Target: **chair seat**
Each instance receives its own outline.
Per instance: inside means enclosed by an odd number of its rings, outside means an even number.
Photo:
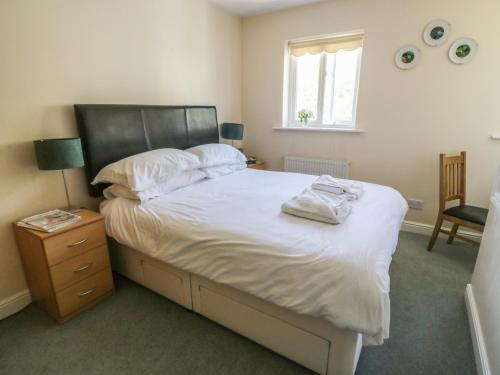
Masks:
[[[446,215],[450,216],[467,221],[482,225],[485,225],[488,213],[488,209],[473,206],[463,205],[461,206],[457,206],[446,209],[443,213]]]

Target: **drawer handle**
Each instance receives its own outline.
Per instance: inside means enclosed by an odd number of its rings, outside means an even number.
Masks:
[[[75,247],[85,243],[87,240],[86,238],[81,240],[67,245],[67,247]]]
[[[93,262],[90,262],[86,264],[73,270],[74,273],[77,273],[85,270],[89,268],[93,265]]]
[[[88,290],[89,291],[83,292],[78,294],[79,297],[83,297],[90,294],[94,293],[96,290],[96,288],[92,288]]]

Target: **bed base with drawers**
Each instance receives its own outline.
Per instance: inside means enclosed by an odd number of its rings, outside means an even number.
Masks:
[[[308,368],[317,373],[327,375],[350,375],[354,374],[361,350],[362,342],[362,335],[347,329],[341,329],[324,320],[298,314],[227,286],[213,282],[205,278],[182,270],[152,258],[139,251],[121,244],[110,238],[109,244],[112,267],[114,271],[194,312],[226,327]]]

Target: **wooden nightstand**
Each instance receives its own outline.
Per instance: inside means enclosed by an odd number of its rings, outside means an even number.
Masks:
[[[265,170],[266,168],[266,163],[262,161],[257,161],[256,163],[252,164],[248,164],[247,167],[252,169],[256,169]]]
[[[93,305],[113,293],[113,281],[104,227],[103,216],[93,211],[83,209],[76,213],[83,218],[80,221],[51,233],[32,230],[14,225],[14,229],[26,276],[33,301],[60,323],[64,322],[84,309]]]

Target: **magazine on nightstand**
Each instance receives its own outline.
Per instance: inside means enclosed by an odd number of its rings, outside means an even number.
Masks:
[[[21,220],[16,223],[16,225],[30,229],[47,232],[52,232],[62,228],[66,226],[81,220],[81,217],[66,211],[56,209],[40,214],[35,215]]]

